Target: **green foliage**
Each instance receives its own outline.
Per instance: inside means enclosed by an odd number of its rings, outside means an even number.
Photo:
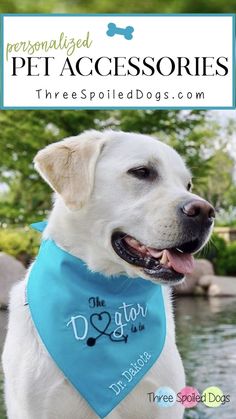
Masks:
[[[219,267],[219,261],[221,260],[223,253],[225,253],[227,246],[225,240],[215,233],[214,232],[210,240],[210,241],[204,249],[200,252],[199,257],[203,257],[211,261],[213,264],[215,271],[217,274],[221,274]]]
[[[223,275],[236,276],[236,242],[233,242],[228,244],[223,252],[219,256],[216,261],[216,263],[217,273]]]
[[[205,257],[213,263],[216,274],[221,275],[229,275],[236,276],[236,241],[228,243],[226,243],[224,239],[220,237],[216,234],[213,234],[210,243],[207,247],[207,249],[202,251],[201,257]]]
[[[51,205],[51,190],[40,178],[34,169],[32,161],[37,151],[50,143],[92,128],[97,129],[109,128],[155,135],[175,148],[184,158],[192,171],[194,183],[194,191],[211,200],[217,205],[226,207],[230,204],[235,206],[236,200],[235,187],[232,182],[233,163],[222,143],[220,152],[215,150],[215,141],[220,144],[221,131],[217,124],[209,118],[205,111],[188,111],[190,112],[156,110],[102,111],[76,111],[72,110],[42,111],[28,111],[19,110],[0,112],[0,181],[9,189],[0,195],[0,223],[8,225],[13,224],[24,225],[45,218]],[[220,173],[218,169],[219,164],[221,168]]]
[[[27,266],[35,255],[37,254],[39,243],[39,234],[34,231],[27,229],[15,229],[0,229],[0,252],[4,252],[13,256],[20,260]]]
[[[172,1],[160,0],[148,0],[144,1],[138,0],[131,0],[128,2],[122,2],[119,0],[89,0],[91,1],[83,0],[38,0],[34,2],[31,0],[1,0],[0,12],[8,13],[80,13],[236,13],[236,7],[235,0],[207,0],[209,1],[201,0],[196,1],[192,0],[176,0]]]
[[[207,174],[209,180],[198,187],[198,193],[203,196],[209,201],[217,208],[228,208],[229,206],[236,207],[236,187],[234,182],[232,181],[234,172],[234,162],[233,158],[229,156],[228,152],[226,150],[227,144],[218,150],[216,150],[209,160],[209,165]],[[232,213],[233,208],[231,208]]]
[[[49,187],[40,179],[33,166],[33,159],[38,150],[53,142],[68,136],[77,134],[87,129],[95,128],[99,128],[99,119],[103,116],[103,112],[93,111],[19,111],[8,111],[0,112],[0,123],[1,127],[0,138],[0,182],[7,184],[9,188],[9,192],[1,195],[0,197],[2,204],[0,207],[0,221],[7,224],[12,223],[21,224],[29,223],[44,218],[51,205],[51,192]]]

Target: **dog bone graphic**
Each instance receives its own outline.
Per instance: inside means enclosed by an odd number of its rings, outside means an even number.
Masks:
[[[132,32],[133,34],[134,29],[132,26],[128,26],[125,28],[121,28],[117,27],[114,23],[109,23],[108,26],[108,30],[106,33],[108,36],[112,37],[117,34],[122,35],[123,35],[126,40],[131,40],[133,37]]]

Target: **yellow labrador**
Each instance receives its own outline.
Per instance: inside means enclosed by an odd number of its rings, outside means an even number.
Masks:
[[[107,417],[111,419],[160,419],[164,418],[179,419],[183,417],[183,406],[178,402],[167,411],[148,401],[148,393],[153,392],[160,386],[170,386],[177,394],[185,385],[184,369],[175,342],[175,331],[170,294],[170,286],[183,281],[185,274],[191,272],[193,265],[193,254],[207,242],[213,226],[214,210],[210,204],[191,192],[191,175],[180,156],[170,147],[151,137],[134,133],[89,131],[50,145],[37,153],[34,166],[55,192],[55,201],[42,239],[53,239],[58,246],[86,263],[90,270],[109,276],[124,273],[131,278],[139,277],[157,284],[162,284],[167,328],[165,343],[160,356],[144,377]],[[9,419],[95,419],[97,416],[86,401],[65,378],[43,346],[31,319],[29,307],[23,303],[29,272],[24,281],[14,287],[11,294],[8,332],[3,354],[3,366],[5,377],[5,397]]]

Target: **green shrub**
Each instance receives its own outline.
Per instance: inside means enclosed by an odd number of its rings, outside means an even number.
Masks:
[[[208,259],[212,263],[214,267],[215,273],[219,274],[223,274],[220,270],[218,264],[218,263],[226,249],[227,245],[224,239],[220,237],[215,233],[213,233],[210,240],[207,244],[203,249],[203,250],[198,253],[197,257],[199,258],[203,258]]]
[[[236,242],[226,243],[226,241],[215,233],[214,233],[211,238],[210,242],[202,252],[200,253],[199,257],[204,257],[212,262],[214,267],[215,273],[219,275],[236,275]]]
[[[219,258],[217,262],[218,272],[223,275],[236,276],[236,241],[235,241],[228,244],[225,250]]]
[[[37,253],[40,240],[40,235],[36,232],[30,229],[18,228],[20,229],[14,228],[8,229],[0,229],[0,252],[4,252],[11,255],[15,257],[22,262],[27,267],[31,261]]]

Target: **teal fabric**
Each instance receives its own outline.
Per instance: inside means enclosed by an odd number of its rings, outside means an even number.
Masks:
[[[113,277],[107,277],[101,274],[91,272],[84,262],[60,248],[51,240],[43,240],[37,257],[30,274],[27,286],[27,299],[33,321],[44,345],[58,367],[69,381],[87,401],[99,417],[104,418],[127,396],[152,366],[161,354],[165,342],[166,328],[165,311],[161,286],[140,278],[129,278],[124,275]],[[42,232],[46,224],[40,223],[32,226]]]

